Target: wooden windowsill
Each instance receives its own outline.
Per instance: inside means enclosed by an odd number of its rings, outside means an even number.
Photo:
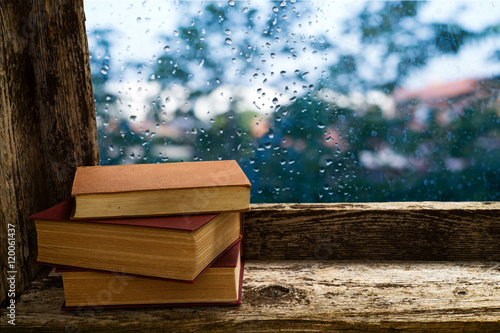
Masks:
[[[77,312],[60,311],[64,296],[61,277],[47,269],[43,270],[16,302],[16,328],[25,331],[93,331],[130,330],[224,332],[326,331],[343,330],[380,332],[384,330],[458,332],[468,331],[497,332],[500,316],[500,203],[428,203],[300,204],[252,205],[252,210],[245,214],[244,255],[246,259],[242,303],[240,307],[196,307],[96,310]],[[1,309],[2,328],[12,328],[6,322],[6,309]]]
[[[363,262],[341,261],[247,261],[245,269],[242,306],[237,307],[197,307],[90,310],[79,312],[58,310],[64,301],[61,277],[47,269],[43,270],[20,298],[16,306],[16,328],[37,331],[76,331],[147,330],[171,332],[198,331],[202,332],[305,331],[326,331],[350,329],[357,331],[401,330],[406,331],[426,330],[447,332],[478,331],[483,332],[496,331],[500,315],[500,264],[492,262]]]

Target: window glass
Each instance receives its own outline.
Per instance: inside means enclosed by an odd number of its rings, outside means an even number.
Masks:
[[[236,159],[252,183],[252,202],[342,202],[435,200],[439,201],[500,200],[500,2],[496,1],[401,1],[152,1],[85,0],[85,6],[102,164],[158,163],[184,161]]]

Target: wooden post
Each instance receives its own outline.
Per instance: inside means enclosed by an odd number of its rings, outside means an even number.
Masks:
[[[7,271],[15,271],[15,291],[17,296],[30,283],[37,271],[37,266],[32,263],[36,256],[37,247],[35,226],[27,220],[29,216],[70,197],[70,193],[75,167],[81,165],[98,165],[99,154],[89,59],[82,0],[1,0],[0,6],[0,139],[1,189],[0,193],[1,217],[1,284],[0,289],[1,303],[5,302],[11,284],[7,285]],[[11,267],[8,258],[8,226],[14,230],[15,252],[15,263]]]

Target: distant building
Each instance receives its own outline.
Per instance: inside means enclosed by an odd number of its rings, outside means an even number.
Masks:
[[[431,85],[419,90],[410,90],[403,88],[397,89],[394,93],[394,98],[398,108],[404,107],[408,109],[408,102],[418,100],[414,105],[421,103],[431,109],[445,111],[450,110],[460,115],[466,107],[470,105],[473,101],[494,96],[498,98],[500,86],[500,77],[487,79],[468,79],[447,83]]]

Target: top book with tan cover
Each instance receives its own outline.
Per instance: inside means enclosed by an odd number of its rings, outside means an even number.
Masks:
[[[156,216],[205,213],[228,211],[245,211],[249,209],[250,199],[250,183],[236,161],[228,161],[192,162],[106,166],[94,166],[78,167],[73,182],[72,194],[76,202],[73,218],[83,219],[88,218],[115,218],[131,216]]]

